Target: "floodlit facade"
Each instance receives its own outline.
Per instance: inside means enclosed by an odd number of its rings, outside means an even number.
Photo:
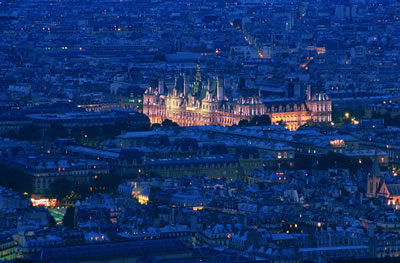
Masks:
[[[231,97],[226,94],[228,87],[224,87],[225,80],[218,76],[213,76],[206,81],[202,81],[199,65],[194,82],[190,82],[190,77],[184,75],[175,77],[175,86],[167,91],[163,80],[159,80],[158,88],[148,87],[143,96],[143,113],[149,117],[151,123],[161,123],[166,119],[172,120],[180,126],[218,125],[227,126],[236,125],[242,120],[246,120],[250,121],[254,116],[269,115],[272,124],[284,123],[289,130],[295,130],[300,126],[306,124],[307,121],[320,122],[331,122],[331,102],[327,94],[321,93],[312,95],[309,87],[307,91],[307,100],[265,101],[259,96],[240,96],[235,98]]]

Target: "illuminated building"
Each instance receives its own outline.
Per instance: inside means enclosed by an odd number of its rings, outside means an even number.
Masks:
[[[57,199],[39,198],[31,198],[32,206],[37,207],[56,207],[59,203]]]
[[[18,244],[17,243],[11,236],[3,235],[1,236],[0,237],[0,261],[12,261],[16,260],[17,256],[17,248]]]
[[[214,76],[203,81],[201,76],[200,67],[198,66],[194,82],[190,82],[190,77],[185,74],[175,77],[175,86],[167,91],[163,80],[159,80],[158,88],[148,87],[143,96],[143,113],[149,117],[151,123],[161,123],[166,119],[172,120],[181,126],[218,125],[226,126],[237,125],[239,121],[244,119],[250,121],[254,116],[258,116],[266,114],[270,116],[272,124],[276,124],[283,122],[289,130],[295,130],[300,126],[311,120],[314,122],[331,122],[331,102],[326,94],[318,93],[312,95],[309,87],[307,90],[307,97],[306,101],[285,101],[270,103],[264,102],[260,96],[241,96],[237,98],[230,98],[225,93],[228,88],[228,81],[218,76]]]
[[[135,181],[128,181],[119,186],[118,189],[120,193],[125,195],[134,197],[138,202],[139,204],[143,205],[147,205],[149,201],[150,191],[150,186],[147,182]]]
[[[374,198],[382,197],[387,199],[387,205],[395,208],[396,209],[400,209],[400,184],[394,184],[386,183],[384,176],[381,174],[379,166],[379,161],[377,157],[375,157],[373,165],[373,169],[372,174],[368,175],[367,193],[367,197]]]
[[[232,227],[228,225],[217,224],[213,226],[209,225],[205,231],[199,235],[199,238],[200,242],[210,245],[217,245],[221,247],[228,247],[232,236],[234,233]]]
[[[237,157],[223,156],[204,156],[206,157],[182,158],[154,159],[145,160],[144,172],[149,175],[156,174],[165,177],[169,177],[186,176],[191,177],[201,173],[211,178],[219,178],[223,177],[232,178],[239,178],[243,176],[243,171],[242,164]],[[258,168],[261,164],[260,159],[256,159],[259,161]]]
[[[381,186],[384,180],[383,176],[381,175],[379,165],[376,159],[375,159],[373,163],[373,165],[372,172],[368,174],[367,185],[367,192],[366,196],[370,198],[373,198],[378,196],[378,193]]]

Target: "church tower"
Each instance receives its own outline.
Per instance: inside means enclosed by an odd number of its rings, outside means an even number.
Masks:
[[[195,79],[197,82],[201,82],[202,80],[201,71],[200,64],[197,64],[197,69]]]
[[[368,172],[367,189],[367,197],[376,197],[379,190],[380,186],[383,182],[383,178],[381,175],[378,160],[377,156],[375,155],[373,163],[372,171],[369,174]]]

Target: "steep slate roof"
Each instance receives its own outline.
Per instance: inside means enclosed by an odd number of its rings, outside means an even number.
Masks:
[[[388,184],[386,185],[391,197],[396,196],[400,196],[400,184]]]

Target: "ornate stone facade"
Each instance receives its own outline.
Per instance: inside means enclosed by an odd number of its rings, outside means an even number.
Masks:
[[[212,125],[217,125],[228,126],[238,124],[240,120],[251,120],[254,116],[258,116],[266,114],[270,116],[272,124],[276,124],[283,122],[289,130],[295,130],[300,126],[311,120],[315,122],[331,122],[331,102],[326,94],[317,93],[312,96],[310,90],[308,89],[306,100],[265,102],[258,96],[229,98],[224,94],[228,87],[224,87],[224,80],[218,76],[210,78],[206,82],[202,81],[199,67],[194,81],[192,84],[186,75],[175,77],[175,85],[167,91],[163,80],[159,80],[158,88],[149,87],[145,92],[143,99],[143,113],[147,115],[152,123],[162,123],[163,120],[169,119],[181,126]]]

